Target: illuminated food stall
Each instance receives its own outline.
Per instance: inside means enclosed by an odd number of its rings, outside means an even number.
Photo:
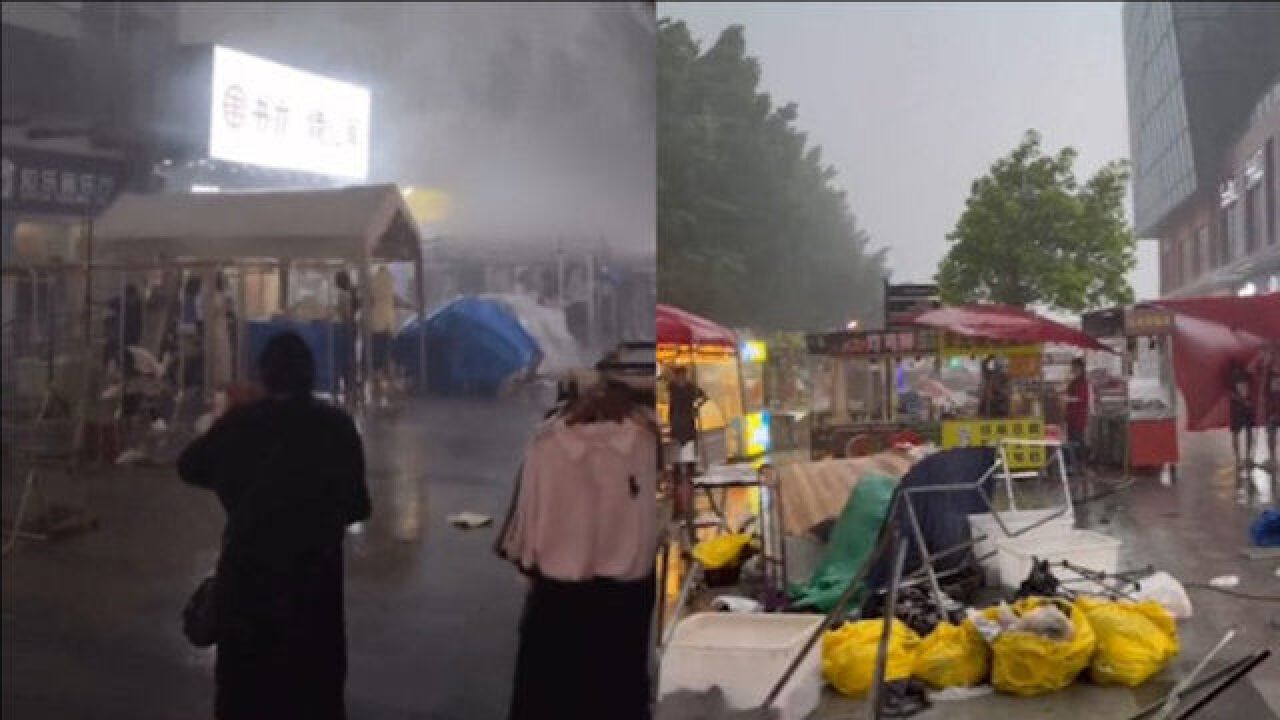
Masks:
[[[1083,330],[1112,349],[1114,354],[1095,353],[1090,358],[1091,372],[1104,380],[1097,387],[1090,444],[1095,460],[1123,468],[1127,473],[1134,469],[1147,470],[1176,465],[1179,458],[1177,431],[1177,396],[1172,367],[1174,316],[1170,311],[1152,305],[1139,305],[1131,307],[1117,307],[1086,314],[1082,319]]]
[[[719,463],[727,459],[757,455],[767,451],[768,415],[762,411],[748,412],[745,398],[741,356],[736,333],[711,321],[670,305],[658,304],[656,312],[657,358],[662,372],[678,366],[687,367],[692,381],[704,390],[709,400],[698,411],[699,448],[704,466]],[[659,383],[657,404],[660,423],[668,425],[669,409],[666,383]],[[752,356],[746,362],[756,362],[755,355],[761,352],[762,345],[747,345]]]

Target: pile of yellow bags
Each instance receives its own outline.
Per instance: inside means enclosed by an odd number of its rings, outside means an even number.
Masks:
[[[1108,602],[1082,597],[1078,602],[1098,638],[1098,645],[1090,666],[1090,676],[1097,684],[1136,687],[1160,671],[1180,651],[1175,620],[1164,607],[1153,601],[1139,602]]]
[[[874,676],[879,641],[883,633],[884,619],[869,619],[846,624],[825,634],[822,643],[822,663],[824,678],[844,695],[862,696],[870,689]],[[885,682],[910,678],[913,670],[920,638],[913,630],[895,618],[890,633],[885,674]]]
[[[992,670],[992,684],[1000,691],[1023,696],[1034,696],[1062,690],[1074,682],[1078,676],[1089,664],[1097,644],[1097,638],[1083,611],[1075,605],[1060,602],[1060,608],[1067,614],[1072,626],[1071,636],[1065,640],[1055,640],[1036,633],[1017,631],[1007,631],[999,635],[992,644],[993,661]],[[1012,611],[1021,616],[1043,605],[1054,601],[1041,598],[1027,598],[1014,604]],[[994,617],[993,609],[988,609],[984,614]]]
[[[1053,602],[1069,617],[1073,631],[1061,641],[1029,631],[1006,630],[989,645],[970,620],[958,625],[944,622],[922,639],[901,621],[894,619],[888,646],[886,682],[914,677],[937,689],[981,684],[989,678],[997,690],[1021,696],[1033,696],[1059,691],[1072,684],[1087,667],[1095,683],[1137,686],[1159,672],[1178,652],[1177,628],[1171,615],[1156,602],[1131,603],[1082,598],[1073,603],[1032,597],[1013,604],[1012,610],[1018,617]],[[881,618],[850,623],[823,635],[823,674],[828,682],[845,695],[863,696],[873,681],[877,650],[884,623]],[[982,614],[996,620],[997,611],[992,607]]]
[[[959,626],[946,622],[939,624],[919,645],[912,675],[936,689],[959,686],[966,687],[981,684],[986,680],[990,672],[991,652],[986,642],[971,622],[966,621]]]

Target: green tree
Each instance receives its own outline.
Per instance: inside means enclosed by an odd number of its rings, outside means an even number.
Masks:
[[[1125,161],[1109,162],[1081,187],[1072,169],[1078,153],[1068,146],[1052,157],[1043,152],[1039,133],[1030,129],[1014,152],[996,161],[987,174],[974,182],[964,210],[953,232],[946,236],[951,246],[936,276],[943,298],[950,303],[985,301],[1021,306],[1036,304],[1074,313],[1107,305],[1133,302],[1133,294],[1126,277],[1135,264],[1135,243],[1122,206],[1129,176]]]
[[[759,62],[747,56],[743,27],[731,26],[704,52],[683,23],[664,19],[658,25],[658,298],[729,325],[759,329],[821,329],[843,324],[852,317],[872,322],[879,314],[884,251],[870,252],[868,236],[857,226],[844,193],[834,186],[835,170],[824,162],[819,148],[808,146],[807,137],[793,126],[798,116],[795,103],[776,107],[768,95],[759,91]]]

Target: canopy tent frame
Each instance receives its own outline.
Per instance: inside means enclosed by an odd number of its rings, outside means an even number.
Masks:
[[[370,289],[374,262],[412,262],[416,283],[416,305],[420,316],[425,315],[426,296],[422,241],[398,187],[387,184],[309,191],[192,194],[188,195],[123,195],[98,218],[94,250],[99,256],[91,265],[91,269],[126,271],[179,270],[183,272],[224,268],[278,272],[282,297],[287,299],[290,272],[309,267],[355,267],[360,289]],[[361,397],[365,391],[364,381],[372,364],[372,332],[367,311],[362,313],[357,332],[362,342],[358,365],[360,381],[354,391]],[[244,356],[242,342],[238,360],[243,368]]]

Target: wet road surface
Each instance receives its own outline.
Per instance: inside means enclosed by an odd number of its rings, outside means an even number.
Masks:
[[[347,551],[348,707],[352,719],[503,718],[509,693],[523,583],[513,570],[492,554],[493,527],[465,532],[446,525],[447,515],[468,509],[502,519],[523,444],[540,412],[531,404],[433,401],[369,423],[365,431],[375,512],[369,525],[349,538]],[[3,562],[3,712],[6,718],[173,720],[211,717],[213,653],[190,648],[179,632],[178,614],[190,591],[214,563],[222,516],[211,494],[183,486],[169,468],[115,469],[86,478],[93,508],[102,521],[98,530],[49,544],[21,543]],[[1123,538],[1122,567],[1153,564],[1191,582],[1237,573],[1242,592],[1280,594],[1275,561],[1248,561],[1240,556],[1247,524],[1257,509],[1237,505],[1224,435],[1185,436],[1179,483],[1169,488],[1148,477],[1128,491],[1079,511],[1082,524]],[[1280,606],[1193,588],[1196,618],[1181,625],[1182,654],[1163,674],[1139,689],[1097,688],[1082,682],[1065,693],[1038,700],[999,698],[941,705],[922,717],[1125,717],[1166,690],[1235,622],[1244,631],[1224,657],[1233,658],[1277,642]],[[1280,703],[1280,666],[1274,657],[1202,715],[1206,718],[1271,718]],[[859,717],[865,704],[828,695],[819,717]],[[11,509],[20,477],[5,472],[5,509]]]
[[[502,518],[524,442],[541,412],[522,402],[498,403],[436,400],[369,421],[364,429],[375,515],[347,544],[348,709],[350,718],[377,720],[417,718],[496,718],[505,716],[524,581],[492,552],[494,527],[463,531],[447,525],[446,516],[466,509]],[[213,652],[192,649],[180,633],[178,616],[189,593],[214,563],[223,516],[212,494],[184,486],[171,468],[113,468],[85,479],[100,529],[47,544],[21,542],[3,561],[3,711],[5,718],[183,719],[212,717]],[[12,509],[20,478],[5,472],[5,509]]]

